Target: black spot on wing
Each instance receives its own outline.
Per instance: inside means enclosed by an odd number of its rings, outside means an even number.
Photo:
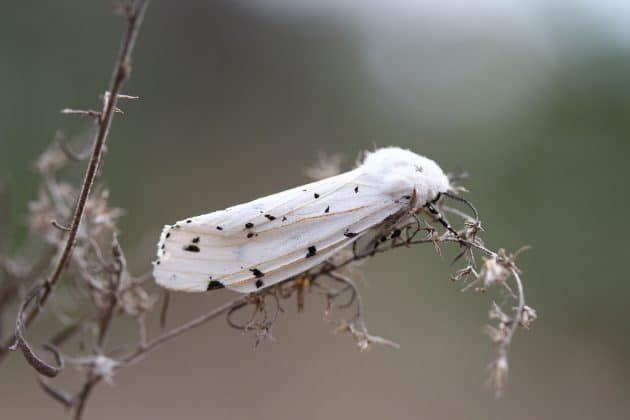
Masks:
[[[169,233],[171,232],[168,232],[165,237],[168,238],[169,238],[171,234]]]
[[[263,287],[264,283],[261,279],[257,279],[259,280],[256,280],[255,285],[257,289],[258,287],[258,289],[262,287]]]
[[[200,252],[200,248],[198,246],[194,245],[190,244],[192,245],[185,246],[183,249],[184,251],[193,252],[197,253]]]
[[[245,224],[245,227],[246,229],[250,229],[254,227],[254,224],[250,222],[249,222]]]
[[[196,237],[192,239],[192,243],[197,244],[195,243],[199,243],[200,237]]]
[[[307,258],[309,258],[315,256],[317,252],[317,250],[315,246],[310,246],[307,251],[306,259]]]
[[[259,270],[258,268],[253,268],[255,269],[250,269],[250,270],[255,277],[260,278],[264,276],[264,273]]]
[[[281,220],[284,221],[286,221],[287,220],[286,216],[283,216]]]
[[[354,191],[356,193],[360,192],[359,191],[359,186],[357,186],[359,185],[355,186]]]
[[[330,206],[327,206],[324,212],[325,213],[329,213],[330,209]]]
[[[354,232],[352,232],[346,231],[345,233],[344,231],[344,236],[348,237],[349,238],[353,238],[357,236],[358,234]]]
[[[216,229],[220,231],[221,231],[224,229],[220,226],[216,226]]]
[[[208,283],[207,290],[207,291],[221,289],[225,287],[222,283],[216,280],[212,280]]]
[[[321,196],[317,193],[314,193],[314,198],[317,199]]]
[[[265,215],[265,216],[268,220],[272,221],[276,219],[276,217],[268,214]]]

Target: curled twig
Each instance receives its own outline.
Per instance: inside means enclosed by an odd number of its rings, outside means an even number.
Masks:
[[[52,386],[50,383],[41,376],[37,375],[37,381],[40,386],[45,393],[52,398],[67,408],[72,408],[75,403],[75,399],[71,396],[65,391]]]
[[[56,228],[62,231],[68,232],[72,229],[70,227],[62,224],[53,219],[51,222],[51,225]]]
[[[44,287],[42,286],[35,286],[27,295],[21,304],[18,311],[15,329],[15,344],[10,347],[12,351],[19,348],[22,352],[26,360],[36,371],[45,376],[52,377],[57,376],[64,366],[63,359],[57,350],[52,346],[44,346],[44,349],[53,354],[57,366],[51,365],[38,356],[26,340],[23,321],[25,312],[28,306],[34,301],[39,304],[40,293]]]

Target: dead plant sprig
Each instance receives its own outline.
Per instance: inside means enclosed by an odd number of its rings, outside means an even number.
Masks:
[[[91,156],[74,210],[71,223],[68,227],[68,234],[56,264],[50,276],[41,284],[35,285],[28,296],[38,296],[36,305],[28,313],[20,312],[17,318],[14,336],[8,339],[8,343],[17,340],[17,347],[21,349],[29,363],[38,359],[32,357],[34,353],[24,338],[23,332],[37,317],[46,304],[69,260],[73,250],[86,205],[98,171],[107,137],[119,97],[120,90],[131,73],[131,56],[143,17],[149,2],[145,0],[139,0],[126,8],[125,16],[127,25],[118,58],[115,65],[111,82],[103,103],[103,110],[97,119],[98,127]],[[35,369],[42,368],[40,364],[34,364]],[[0,353],[0,362],[3,357],[4,353]]]

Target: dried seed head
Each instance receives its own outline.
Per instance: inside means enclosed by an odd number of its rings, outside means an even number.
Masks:
[[[143,288],[138,285],[134,285],[121,294],[119,302],[125,313],[133,317],[137,317],[142,315],[150,310],[157,300],[157,296],[149,295]]]
[[[89,226],[89,232],[85,232],[89,238],[105,241],[109,239],[110,234],[118,232],[117,224],[118,220],[124,213],[123,209],[109,207],[108,202],[110,194],[106,188],[99,191],[95,191],[89,199],[86,204],[85,210],[86,218],[90,221]]]
[[[68,160],[66,155],[56,142],[53,142],[41,156],[37,160],[35,163],[35,167],[38,172],[43,175],[52,173],[64,167]]]
[[[114,359],[101,355],[95,355],[97,356],[81,358],[74,362],[80,366],[87,367],[96,375],[102,378],[108,384],[113,384],[113,378],[116,368],[120,366],[120,362]]]
[[[460,236],[464,239],[471,242],[475,242],[478,238],[478,234],[484,230],[481,225],[480,219],[475,221],[464,221],[464,228],[463,232],[460,232]]]
[[[528,306],[524,306],[519,319],[519,324],[526,329],[529,329],[533,323],[537,318],[537,315],[536,310]]]
[[[499,253],[495,257],[489,258],[484,258],[484,263],[479,273],[479,277],[485,289],[498,283],[504,284],[511,274],[509,267],[505,260],[501,256]]]
[[[482,327],[482,331],[489,337],[493,344],[498,345],[505,343],[506,337],[505,330],[502,328],[498,328],[494,326],[487,324]]]

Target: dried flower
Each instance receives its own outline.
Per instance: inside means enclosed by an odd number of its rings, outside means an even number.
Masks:
[[[522,309],[519,320],[519,324],[526,329],[529,329],[533,323],[537,318],[536,310],[526,305]]]
[[[35,167],[38,172],[43,175],[50,174],[62,168],[67,164],[68,160],[67,156],[59,146],[57,142],[53,142],[43,154],[39,157],[35,163]]]
[[[509,277],[511,273],[499,256],[497,256],[490,258],[484,258],[484,262],[479,273],[479,277],[483,285],[483,287],[487,289],[495,284],[499,283],[503,284]]]

